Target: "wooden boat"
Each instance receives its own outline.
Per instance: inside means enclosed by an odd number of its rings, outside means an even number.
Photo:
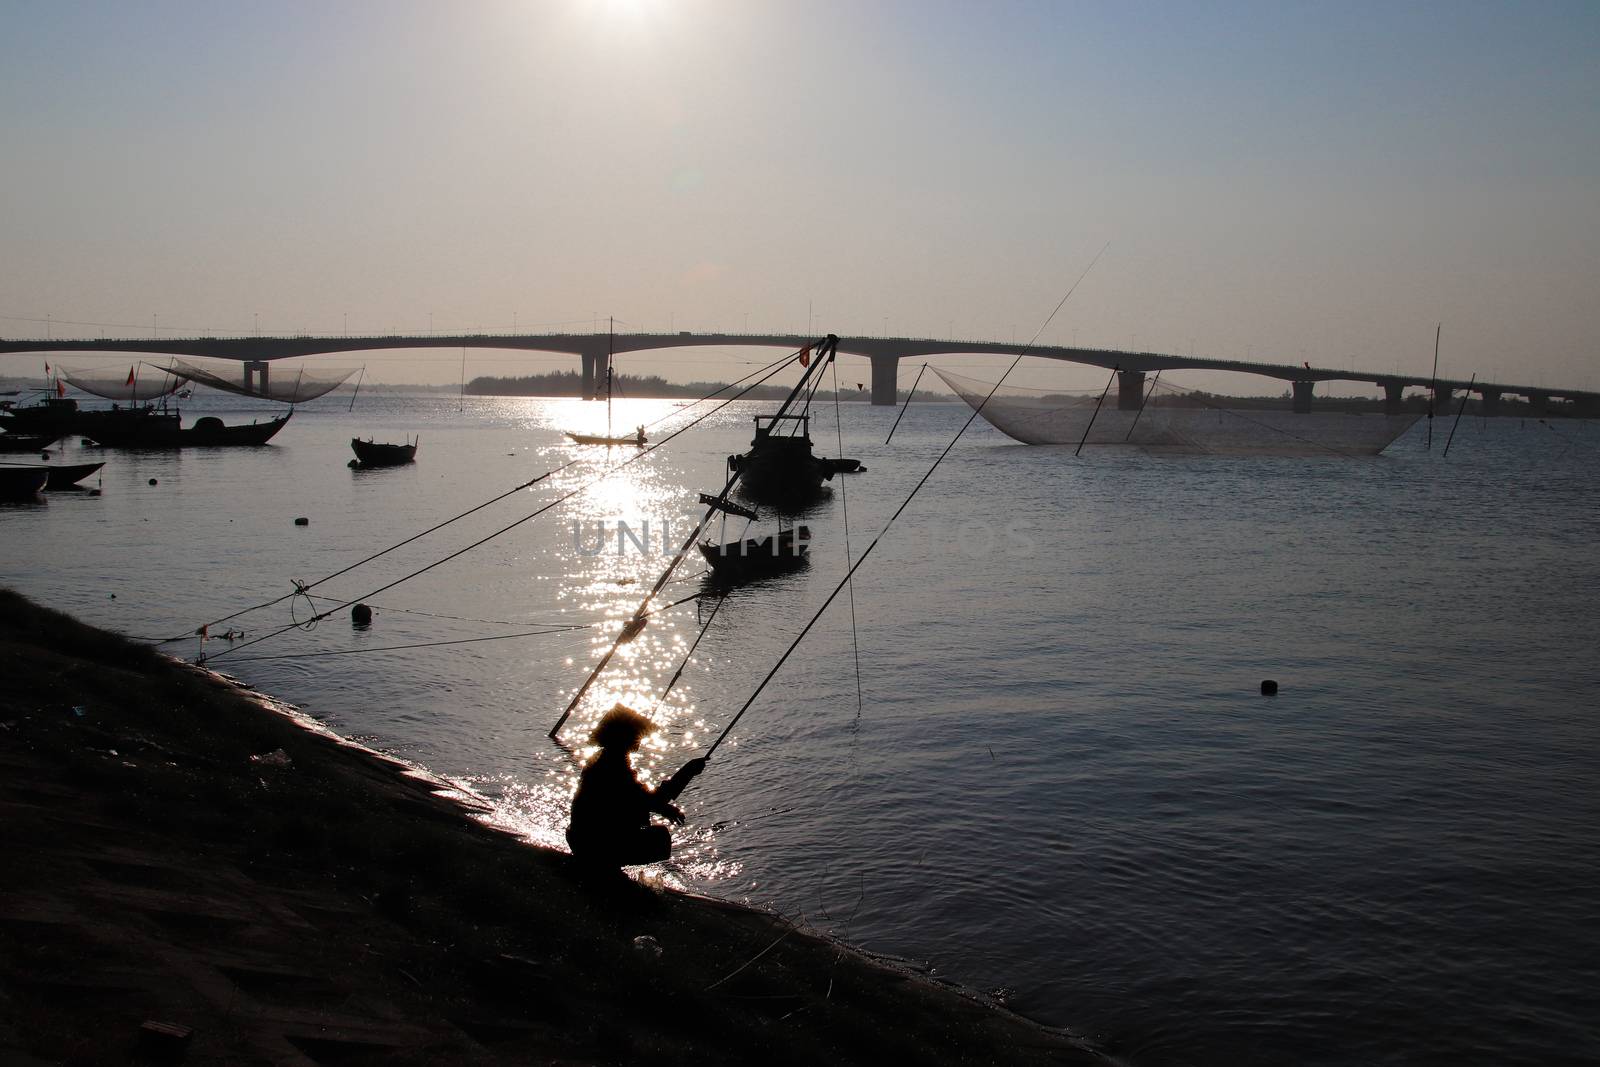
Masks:
[[[192,447],[257,446],[266,444],[292,418],[292,412],[267,421],[229,426],[214,416],[201,417],[191,427],[183,428],[178,412],[165,412],[150,408],[134,408],[95,413],[97,417],[81,431],[87,437],[103,447],[166,449]]]
[[[5,407],[0,413],[0,419],[8,430],[21,434],[53,434],[58,437],[71,435],[78,432],[79,407],[76,400],[62,397],[46,396],[33,403]]]
[[[611,404],[613,387],[612,344],[613,334],[608,332],[608,354],[606,374],[606,404],[607,433],[603,435],[582,434],[568,431],[566,435],[576,443],[584,445],[627,446],[645,447],[647,440],[643,426],[638,426],[634,435],[618,436],[610,434],[611,420]]]
[[[733,583],[790,571],[806,564],[810,533],[806,525],[781,530],[775,535],[721,544],[707,541],[698,543],[699,550],[712,569],[712,577],[715,581]]]
[[[0,499],[13,501],[35,499],[48,482],[48,469],[41,465],[19,465],[17,466],[0,466]]]
[[[54,434],[31,434],[8,432],[0,434],[0,453],[15,453],[41,452],[57,441],[60,435]]]
[[[352,437],[351,447],[357,457],[348,465],[363,468],[398,466],[414,462],[417,446],[420,440],[404,444],[382,443],[369,439],[365,441]]]
[[[43,470],[47,472],[46,490],[59,490],[72,488],[84,479],[98,471],[104,466],[103,462],[83,464],[28,464],[0,462],[0,470],[15,469]]]
[[[647,441],[641,426],[634,436],[622,436],[590,435],[567,432],[566,435],[576,443],[587,445],[625,446],[631,445],[642,448],[646,445]]]
[[[807,410],[814,387],[811,379],[834,358],[838,340],[830,334],[819,348],[815,358],[808,361],[806,371],[775,414],[754,417],[755,431],[749,452],[728,457],[728,468],[740,477],[740,490],[749,498],[786,508],[801,508],[814,501],[820,493],[823,482],[831,480],[836,472],[860,466],[858,461],[825,459],[813,455]]]

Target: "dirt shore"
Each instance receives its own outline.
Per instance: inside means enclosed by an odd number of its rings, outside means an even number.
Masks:
[[[473,821],[465,810],[387,760],[302,727],[248,690],[0,590],[0,907],[0,1062],[11,1065],[148,1061],[251,1064],[750,1063],[1104,1063],[1074,1040],[955,990],[893,968],[759,911],[614,880],[586,879],[565,854],[534,848]]]

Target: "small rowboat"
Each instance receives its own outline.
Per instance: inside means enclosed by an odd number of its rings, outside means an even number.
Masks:
[[[803,525],[779,531],[776,535],[722,544],[702,541],[697,547],[712,569],[714,580],[721,582],[738,582],[786,572],[797,568],[806,562],[810,536],[808,527]]]
[[[351,447],[357,457],[349,465],[353,467],[384,467],[404,465],[414,462],[415,455],[420,438],[416,441],[404,444],[382,443],[369,439],[364,441],[354,437],[351,441]]]
[[[13,501],[35,499],[45,486],[49,475],[48,468],[42,465],[0,466],[0,499]]]

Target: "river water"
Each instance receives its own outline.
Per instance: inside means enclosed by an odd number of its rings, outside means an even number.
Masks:
[[[752,902],[997,998],[1135,1064],[1558,1063],[1600,1060],[1600,808],[1594,605],[1600,601],[1600,425],[1464,419],[1446,459],[1442,420],[1430,451],[1420,424],[1377,459],[1188,457],[1017,445],[976,423],[749,711],[684,801],[692,820],[662,877],[701,892]],[[500,822],[558,848],[574,769],[545,733],[687,531],[697,491],[715,491],[762,405],[734,404],[655,453],[603,478],[603,468],[634,453],[565,445],[560,431],[603,429],[603,406],[574,401],[365,395],[306,404],[268,448],[140,454],[66,446],[63,459],[105,458],[102,490],[0,508],[0,581],[85,619],[138,637],[164,638],[288,593],[505,493],[504,499],[391,553],[292,599],[211,627],[246,635],[205,644],[211,665],[296,704],[338,731],[466,784],[493,802]],[[959,404],[913,405],[890,446],[882,443],[896,412],[857,404],[817,411],[818,450],[867,464],[806,516],[814,548],[808,569],[739,591],[723,603],[667,705],[655,706],[711,603],[671,608],[621,653],[565,736],[579,742],[597,710],[624,698],[670,722],[643,763],[662,775],[717,735],[843,575],[861,553],[968,414]],[[346,469],[352,435],[422,439],[416,465],[378,472]],[[687,419],[675,401],[618,402],[617,427],[666,418],[654,437]],[[371,630],[353,630],[343,609],[309,628],[282,628],[358,597],[378,611]],[[259,418],[248,401],[208,397],[185,413]],[[695,556],[662,598],[701,591]],[[202,646],[190,637],[164,647],[192,659]]]

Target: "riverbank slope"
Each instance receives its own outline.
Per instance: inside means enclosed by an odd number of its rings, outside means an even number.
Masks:
[[[412,1064],[745,1062],[1100,1063],[1073,1039],[750,909],[617,881],[586,880],[564,854],[532,847],[473,821],[467,811],[391,761],[303,727],[248,690],[0,590],[0,856],[0,1059],[8,1063],[116,1063],[138,1054],[192,1063],[287,1064],[356,1063]]]

